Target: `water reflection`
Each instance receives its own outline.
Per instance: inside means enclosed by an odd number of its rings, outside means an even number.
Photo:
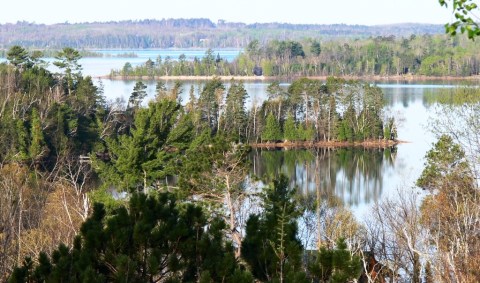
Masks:
[[[375,148],[369,149],[354,147],[356,148],[325,148],[306,150],[266,150],[254,149],[251,155],[252,173],[267,182],[281,174],[285,174],[290,179],[290,185],[296,187],[302,195],[308,197],[324,198],[335,195],[346,204],[353,207],[371,203],[380,198],[383,192],[385,182],[389,174],[385,172],[395,169],[396,147],[384,149]]]

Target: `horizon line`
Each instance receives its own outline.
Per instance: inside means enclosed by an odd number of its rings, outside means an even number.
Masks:
[[[63,22],[49,23],[37,23],[36,21],[18,20],[15,23],[11,22],[0,22],[0,25],[16,25],[20,24],[37,25],[53,26],[54,25],[65,25],[88,24],[106,24],[111,23],[134,22],[156,21],[157,22],[172,20],[208,20],[213,24],[217,26],[220,24],[242,24],[246,26],[250,26],[259,24],[262,25],[272,24],[287,25],[310,26],[330,26],[334,25],[351,26],[362,26],[371,27],[384,26],[407,25],[433,25],[444,26],[444,24],[440,23],[405,22],[390,23],[369,25],[367,24],[327,23],[303,23],[281,22],[282,21],[274,22],[259,22],[249,23],[238,21],[230,21],[222,19],[218,19],[216,22],[209,18],[204,18],[200,17],[198,18],[195,17],[191,18],[166,18],[158,19],[154,18],[136,19],[113,20],[99,21],[71,22],[67,21]]]

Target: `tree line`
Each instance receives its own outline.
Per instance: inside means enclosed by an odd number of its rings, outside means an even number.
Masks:
[[[405,24],[377,26],[347,25],[343,24],[331,25],[301,25],[276,23],[256,24],[233,23],[221,20],[215,23],[208,19],[201,18],[193,19],[173,19],[106,22],[80,23],[75,24],[67,23],[61,23],[50,25],[38,24],[26,22],[0,24],[0,36],[3,40],[0,44],[0,48],[7,49],[14,45],[20,45],[34,49],[54,48],[59,49],[68,46],[78,49],[102,49],[106,48],[119,49],[170,48],[245,48],[254,38],[264,43],[274,40],[287,39],[300,41],[305,38],[333,38],[349,38],[353,37],[362,38],[381,35],[386,36],[394,34],[398,36],[409,36],[413,34],[441,34],[444,30],[443,25],[425,24]]]
[[[143,65],[133,67],[127,62],[121,70],[111,70],[111,76],[153,76],[247,76],[262,75],[272,77],[331,76],[387,76],[410,75],[441,76],[468,76],[477,75],[480,70],[480,60],[477,52],[478,42],[470,41],[465,38],[457,37],[423,35],[404,38],[397,38],[393,36],[362,39],[335,39],[321,42],[313,39],[304,41],[282,40],[274,40],[263,44],[258,40],[251,41],[234,61],[228,62],[215,55],[212,49],[207,50],[203,58],[196,58],[192,61],[186,60],[186,55],[181,55],[177,60],[169,57],[146,61]]]

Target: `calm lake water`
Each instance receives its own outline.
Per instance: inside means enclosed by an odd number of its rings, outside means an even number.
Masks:
[[[429,116],[434,114],[433,107],[426,99],[426,93],[435,93],[445,88],[452,88],[456,85],[438,82],[424,82],[420,83],[404,82],[375,82],[383,90],[386,103],[386,113],[393,115],[401,122],[398,131],[399,139],[409,142],[392,149],[363,149],[359,148],[339,149],[295,150],[270,151],[264,150],[254,150],[251,155],[252,166],[251,172],[260,177],[275,176],[281,173],[288,176],[292,186],[296,186],[299,192],[306,196],[337,196],[358,215],[362,214],[376,201],[388,196],[394,196],[398,188],[410,188],[415,191],[414,183],[423,169],[425,153],[429,150],[435,139],[427,128]],[[130,95],[136,81],[132,80],[115,80],[101,79],[105,96],[110,99],[122,98],[126,101]],[[117,65],[111,67],[122,66],[129,58],[93,58],[82,62],[85,74],[87,70],[89,75],[96,76],[105,74],[105,68],[114,61]],[[253,101],[260,103],[266,98],[266,92],[269,82],[261,81],[248,81],[243,83],[249,95],[249,104]],[[184,103],[188,100],[190,87],[193,85],[196,95],[200,92],[205,82],[184,81],[181,97]],[[156,81],[143,81],[147,86],[148,98],[154,98]],[[174,81],[166,81],[167,87],[171,87]],[[283,87],[288,87],[288,83],[283,83]],[[145,60],[151,57],[141,57]]]
[[[427,128],[429,117],[434,114],[433,107],[426,99],[426,93],[434,94],[442,89],[456,87],[450,83],[375,82],[383,90],[386,103],[386,112],[400,120],[398,135],[400,139],[409,142],[399,145],[394,149],[362,149],[358,148],[342,149],[296,150],[272,151],[253,150],[251,157],[252,165],[251,172],[259,176],[273,176],[283,173],[289,177],[292,186],[296,186],[300,194],[322,196],[335,195],[354,210],[356,214],[362,213],[376,201],[388,196],[394,195],[397,188],[410,188],[414,191],[414,184],[423,169],[425,154],[435,140]],[[110,57],[81,59],[83,74],[95,77],[108,74],[111,68],[121,68],[127,61],[135,65],[141,64],[149,58],[153,60],[159,55],[163,58],[169,56],[176,60],[182,52],[190,59],[205,55],[205,50],[123,50],[119,51],[101,50]],[[126,101],[132,92],[135,82],[103,79],[99,80],[95,79],[96,83],[103,86],[105,96],[110,100],[122,98]],[[262,81],[249,81],[244,83],[250,98],[249,103],[253,101],[259,103],[266,98],[266,90],[269,83]],[[205,82],[183,82],[183,92],[181,96],[184,103],[188,100],[189,87],[193,85],[197,95]],[[239,54],[240,50],[214,50],[222,57],[230,61]],[[155,91],[155,81],[145,81],[149,98],[153,98]],[[134,52],[139,56],[135,58],[125,58],[111,57],[124,52]],[[167,87],[172,86],[174,81],[166,81]],[[282,84],[287,87],[288,83]]]
[[[425,154],[430,148],[435,139],[427,128],[429,116],[434,114],[433,107],[426,99],[425,94],[430,93],[435,93],[445,88],[452,88],[454,85],[431,84],[379,83],[378,86],[383,90],[386,103],[386,108],[385,112],[396,117],[401,121],[398,131],[399,139],[409,142],[399,145],[392,150],[350,148],[352,149],[289,150],[277,151],[257,150],[253,151],[251,156],[252,166],[251,172],[260,177],[271,176],[276,176],[282,173],[288,176],[292,186],[296,186],[301,194],[308,195],[316,194],[327,195],[334,195],[341,199],[357,213],[363,213],[376,201],[386,196],[396,193],[397,188],[413,187],[423,168]],[[105,95],[110,99],[121,97],[127,101],[136,81],[102,80]],[[249,104],[256,100],[258,104],[266,98],[266,89],[270,83],[261,81],[253,82],[243,82],[249,95]],[[189,89],[193,85],[197,96],[205,82],[191,82],[185,81],[183,85],[183,91],[181,95],[183,102],[188,101]],[[145,81],[150,98],[154,97],[156,81]],[[167,87],[172,87],[173,81],[166,81]],[[288,83],[282,84],[287,87]]]

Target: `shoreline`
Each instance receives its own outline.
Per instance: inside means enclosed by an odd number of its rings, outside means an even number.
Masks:
[[[271,81],[284,79],[289,80],[300,78],[303,76],[294,76],[290,77],[280,76],[209,76],[136,76],[115,76],[105,75],[94,77],[100,79],[123,80],[158,80],[173,81],[177,80],[182,81],[203,81],[210,80],[214,78],[218,78],[223,81],[228,81],[232,79],[239,81]],[[385,81],[409,81],[407,82],[416,81],[461,81],[465,80],[470,81],[480,81],[480,75],[463,77],[447,76],[435,76],[413,75],[404,75],[382,76],[378,75],[370,76],[356,76],[345,75],[341,76],[304,76],[310,79],[325,80],[329,77],[334,77],[349,80],[362,80]]]
[[[262,143],[253,143],[249,145],[253,148],[270,149],[300,149],[323,148],[341,148],[352,147],[375,148],[381,148],[383,149],[395,146],[401,144],[411,143],[407,141],[397,140],[380,140],[382,141],[374,140],[368,140],[370,141],[356,142],[348,142],[330,141],[308,142],[292,142]]]

